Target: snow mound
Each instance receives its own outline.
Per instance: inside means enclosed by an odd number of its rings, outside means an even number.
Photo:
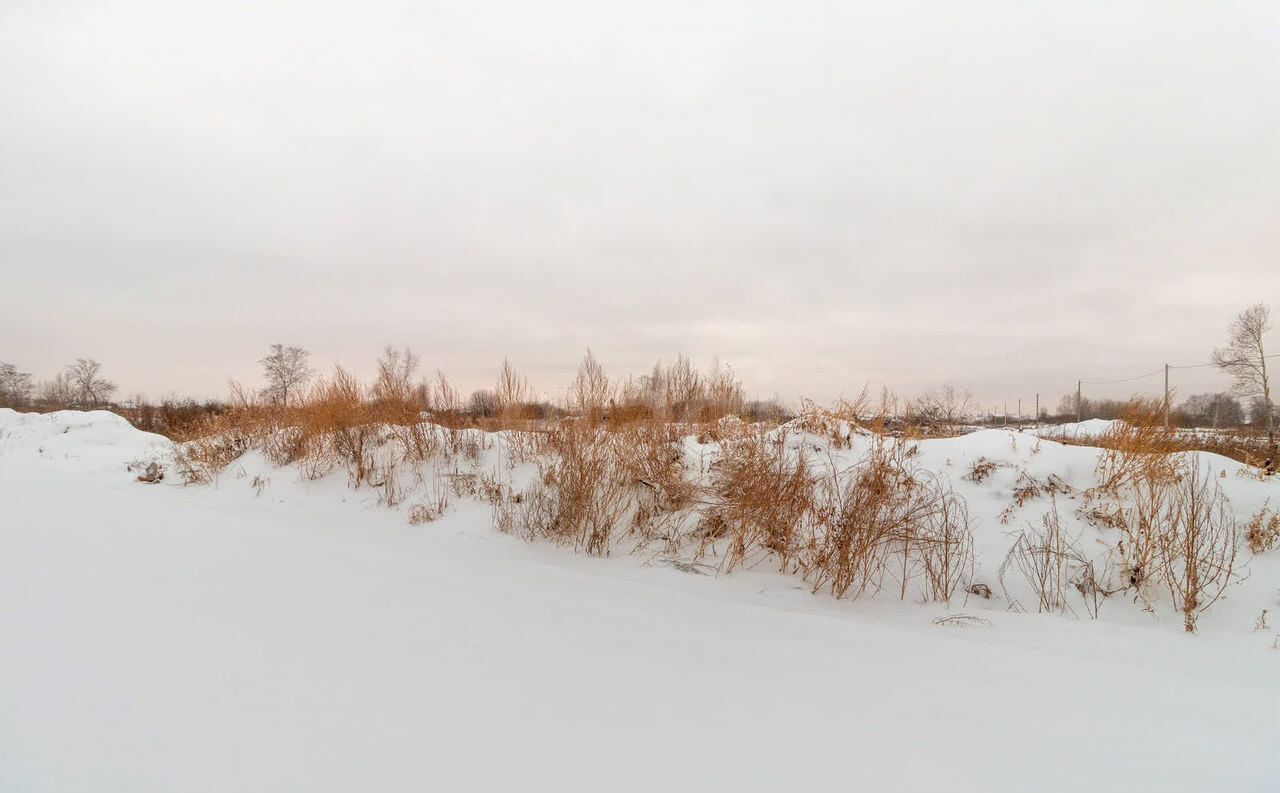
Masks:
[[[51,413],[22,413],[6,408],[0,410],[0,458],[10,463],[44,462],[81,470],[119,470],[130,461],[166,455],[172,447],[172,442],[160,435],[144,432],[133,427],[122,416],[106,411],[59,411]]]
[[[1036,434],[1049,437],[1059,436],[1071,438],[1080,438],[1099,437],[1111,431],[1122,422],[1118,420],[1088,419],[1084,421],[1041,427]]]

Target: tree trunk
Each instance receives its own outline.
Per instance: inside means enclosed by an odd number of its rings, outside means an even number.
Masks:
[[[1274,430],[1273,404],[1270,396],[1269,379],[1267,371],[1265,350],[1260,339],[1258,347],[1265,415],[1265,426],[1267,431],[1269,455],[1266,473],[1269,474],[1273,471],[1277,454],[1277,449]]]

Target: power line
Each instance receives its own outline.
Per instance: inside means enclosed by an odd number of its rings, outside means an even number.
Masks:
[[[1081,384],[1094,385],[1106,385],[1124,383],[1142,379],[1162,373],[1165,370],[1161,369],[1144,374],[1132,377],[1120,379],[1104,381],[1081,381]]]
[[[1118,379],[1102,381],[1080,381],[1085,385],[1106,385],[1117,384],[1139,380],[1159,374],[1163,372],[1163,367],[1157,370],[1136,376]],[[1204,363],[1181,365],[1169,365],[1169,369],[1189,369],[1211,367],[1215,367],[1218,365],[1213,362],[1206,362]],[[1280,354],[1271,354],[1263,357],[1267,359],[1280,358]]]

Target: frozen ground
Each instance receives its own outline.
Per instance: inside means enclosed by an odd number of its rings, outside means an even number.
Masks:
[[[1248,583],[1191,638],[1172,619],[1154,621],[1117,608],[1117,619],[1092,621],[964,606],[992,624],[956,627],[933,625],[943,607],[868,600],[849,603],[814,594],[798,579],[759,571],[716,578],[685,574],[628,556],[599,560],[494,534],[484,506],[464,503],[437,522],[415,527],[334,476],[312,483],[279,469],[260,495],[246,478],[226,477],[214,488],[138,484],[123,463],[165,446],[107,414],[61,414],[35,419],[0,410],[0,791],[704,790],[1035,791],[1276,791],[1280,786],[1280,651],[1270,650],[1275,633],[1249,630],[1257,606],[1277,599],[1275,565],[1254,564]],[[1006,432],[928,443],[927,461],[959,471],[968,459],[1018,445]],[[1082,476],[1090,450],[1074,447],[1031,455],[1023,439],[1026,463]],[[1009,500],[994,490],[965,492],[980,520]],[[1260,503],[1262,483],[1240,482],[1238,499]]]

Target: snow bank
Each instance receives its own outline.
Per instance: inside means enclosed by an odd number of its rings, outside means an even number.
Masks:
[[[1130,603],[1109,604],[1102,622],[1009,612],[999,599],[946,606],[813,596],[801,580],[762,569],[717,577],[685,574],[640,554],[593,559],[492,532],[489,507],[462,498],[437,522],[411,527],[402,513],[379,506],[376,488],[349,489],[341,472],[313,481],[250,453],[211,487],[137,484],[122,464],[167,445],[107,414],[0,415],[0,791],[420,790],[796,790],[843,786],[890,791],[1273,790],[1280,768],[1274,717],[1280,710],[1273,631],[1250,630],[1259,607],[1276,608],[1276,565],[1257,559],[1247,582],[1205,616],[1205,630],[1193,639]],[[1097,450],[993,430],[919,444],[919,462],[965,495],[976,523],[980,576],[993,576],[1016,528],[1040,519],[1046,500],[1029,502],[1001,523],[1020,475],[1059,478],[1078,489],[1091,483]],[[1276,486],[1239,476],[1237,463],[1204,454],[1239,510],[1266,499]],[[831,450],[829,437],[791,432],[787,442],[842,464],[865,448]],[[982,483],[965,479],[975,460],[998,463]],[[1073,522],[1082,543],[1105,542],[1106,532]],[[688,440],[685,457],[710,457],[716,445]],[[981,618],[950,627],[933,621],[960,611]]]
[[[51,413],[21,413],[4,407],[0,412],[0,458],[29,464],[52,463],[66,469],[110,469],[123,471],[130,461],[159,457],[172,448],[172,442],[162,436],[137,430],[119,415],[106,411],[59,411]]]

